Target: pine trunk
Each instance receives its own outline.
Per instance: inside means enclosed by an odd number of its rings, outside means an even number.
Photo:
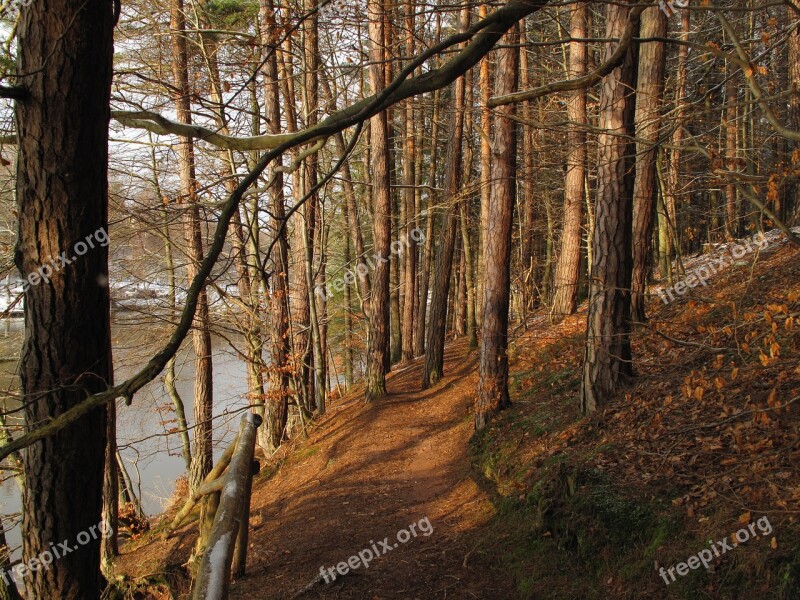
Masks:
[[[46,4],[33,3],[22,11],[18,32],[18,83],[29,91],[29,98],[16,104],[18,155],[16,187],[19,237],[14,260],[23,278],[29,278],[25,293],[25,335],[19,370],[26,427],[31,430],[62,415],[91,394],[106,390],[113,382],[111,351],[107,247],[99,243],[108,226],[108,134],[113,48],[113,7],[108,2],[55,0]],[[29,561],[66,539],[74,547],[100,524],[106,444],[106,407],[96,408],[55,434],[29,446],[22,452],[25,483],[22,504],[23,559]],[[100,535],[96,535],[72,552],[54,560],[52,566],[26,574],[27,597],[39,599],[62,598],[98,599],[100,592]],[[64,252],[69,262],[43,279],[36,272]],[[54,41],[69,51],[54,51]]]
[[[658,190],[656,167],[658,156],[657,143],[660,131],[660,109],[663,98],[663,83],[665,64],[665,49],[662,41],[641,44],[638,68],[638,86],[636,100],[636,135],[637,139],[636,172],[633,205],[633,262],[632,285],[632,320],[640,322],[646,321],[645,306],[647,281],[649,273],[655,209]],[[643,12],[641,26],[641,37],[645,39],[652,38],[665,38],[667,30],[667,17],[659,7],[652,7]]]
[[[557,321],[577,311],[580,286],[583,204],[585,195],[584,191],[586,172],[586,135],[584,128],[587,122],[586,105],[586,89],[571,91],[567,105],[567,118],[569,122],[567,168],[565,187],[564,219],[560,251],[554,279],[554,297],[551,313],[552,318]],[[585,43],[580,41],[587,36],[588,5],[582,2],[574,5],[571,10],[570,29],[571,38],[569,54],[569,78],[574,79],[584,76],[587,71],[587,48]]]
[[[480,349],[480,379],[475,424],[476,431],[482,430],[496,413],[510,405],[508,386],[508,333],[510,290],[510,270],[513,214],[516,195],[516,123],[513,119],[515,107],[511,104],[497,108],[492,143],[492,177],[487,237],[484,250],[485,284],[483,304],[483,327]],[[498,51],[495,91],[495,96],[513,93],[517,86],[519,54],[519,33],[516,25],[504,38],[503,43],[508,45]]]
[[[633,142],[635,101],[633,91],[636,85],[636,56],[632,47],[627,53],[623,63],[602,80],[599,119],[596,218],[593,247],[586,348],[582,392],[582,408],[587,415],[607,401],[624,377],[632,374],[630,339],[630,293],[632,266],[632,201],[635,146]],[[630,6],[609,4],[607,8],[606,38],[617,39],[621,36],[630,12]],[[608,43],[605,57],[613,53],[613,43]]]

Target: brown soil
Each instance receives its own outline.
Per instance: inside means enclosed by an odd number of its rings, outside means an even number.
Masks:
[[[495,513],[487,493],[472,478],[467,444],[472,433],[472,404],[477,384],[476,357],[462,341],[446,348],[444,379],[434,388],[421,393],[422,360],[400,367],[388,376],[388,397],[367,405],[357,390],[332,406],[325,418],[316,422],[309,439],[289,445],[274,460],[278,470],[266,481],[260,478],[254,484],[247,577],[233,583],[230,597],[237,599],[344,598],[486,598],[514,598],[513,585],[502,577],[494,558],[485,556],[479,544],[481,530]],[[183,562],[196,533],[196,523],[185,527],[178,537],[166,543],[145,543],[121,559],[121,571],[142,574],[160,569],[156,565]],[[360,567],[328,584],[321,580],[320,567],[333,567],[364,550],[386,538],[391,546],[397,543],[397,533],[427,517],[434,531],[426,537],[417,526],[417,535],[371,562],[367,568]]]

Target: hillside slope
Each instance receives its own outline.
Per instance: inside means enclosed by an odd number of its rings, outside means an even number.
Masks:
[[[400,368],[388,378],[389,397],[367,406],[356,389],[314,425],[309,439],[286,446],[255,482],[248,576],[232,586],[232,598],[276,599],[307,598],[797,598],[800,594],[800,435],[800,250],[784,245],[761,255],[756,263],[739,263],[667,306],[654,299],[651,321],[634,332],[634,352],[637,376],[598,416],[584,420],[577,410],[585,316],[580,314],[552,327],[543,315],[516,332],[511,351],[513,407],[498,418],[484,435],[472,440],[472,407],[478,382],[476,357],[462,341],[448,346],[444,380],[434,389],[420,393],[421,361]],[[118,569],[135,577],[167,570],[173,583],[194,537],[195,525],[188,525],[176,539],[163,543],[148,535],[127,547]],[[743,528],[750,531],[748,540],[682,573],[674,567]],[[326,585],[320,570],[350,560],[359,566]],[[370,550],[381,555],[365,565],[350,558]]]

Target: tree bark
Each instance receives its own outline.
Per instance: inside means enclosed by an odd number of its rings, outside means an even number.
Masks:
[[[416,167],[417,155],[414,116],[414,99],[408,99],[405,103],[403,112],[404,122],[404,157],[403,164],[404,198],[406,218],[406,230],[404,255],[405,261],[405,272],[404,287],[405,303],[403,312],[402,361],[410,361],[414,355],[413,345],[416,299],[418,293],[417,286],[417,243],[411,234],[416,226],[415,208],[416,192]],[[405,52],[406,56],[413,56],[415,51],[415,0],[405,0]]]
[[[665,50],[663,41],[646,42],[641,45],[638,66],[638,86],[636,100],[636,135],[637,139],[636,172],[633,200],[633,237],[632,314],[633,321],[642,322],[646,321],[645,306],[647,281],[649,273],[655,209],[658,190],[656,167],[658,156],[657,143],[660,131],[660,113],[663,96],[663,83],[665,64]],[[667,17],[659,7],[650,7],[642,13],[641,38],[666,38],[667,26]]]
[[[55,0],[46,4],[33,3],[22,12],[18,32],[18,83],[28,90],[28,98],[15,104],[18,145],[17,180],[18,242],[15,251],[16,265],[24,279],[63,253],[71,261],[36,284],[25,287],[25,337],[19,369],[26,428],[31,430],[62,415],[90,395],[104,391],[113,384],[108,281],[108,250],[94,234],[108,228],[108,132],[113,50],[113,16],[110,2]],[[106,437],[106,407],[97,407],[48,438],[32,444],[22,453],[25,483],[22,503],[23,560],[29,561],[65,539],[77,546],[79,534],[95,529],[101,520]],[[26,574],[27,597],[98,599],[100,594],[100,536],[96,535],[85,544],[53,561],[51,567]]]
[[[267,452],[275,452],[284,439],[287,421],[291,362],[290,358],[289,305],[289,252],[286,228],[281,228],[285,220],[284,189],[283,175],[278,169],[282,166],[283,160],[277,160],[271,172],[274,182],[269,191],[270,205],[277,242],[273,247],[270,259],[272,267],[269,326],[270,334],[269,389],[264,406],[264,427],[257,432]],[[261,0],[262,37],[268,54],[263,65],[266,127],[269,133],[279,133],[281,129],[279,78],[277,56],[274,50],[279,44],[280,31],[276,25],[274,0]]]
[[[487,56],[480,63],[479,71],[480,103],[481,107],[480,124],[480,203],[479,244],[478,255],[483,259],[488,232],[489,223],[491,172],[492,161],[490,140],[491,130],[490,124],[492,113],[488,106],[488,102],[491,95],[491,62]],[[477,271],[477,296],[479,304],[483,302],[484,291],[485,265],[479,263]],[[481,3],[478,8],[478,18],[483,20],[488,14],[488,7],[486,3]],[[476,314],[479,330],[483,328],[483,310],[479,309]]]
[[[667,242],[666,250],[667,254],[662,260],[666,270],[661,276],[672,280],[671,263],[673,252],[680,244],[677,216],[678,196],[681,185],[681,162],[682,156],[680,148],[683,142],[684,135],[683,128],[684,114],[686,110],[686,99],[688,47],[681,44],[678,48],[678,62],[675,92],[675,128],[671,142],[673,148],[669,155],[666,192],[664,200],[664,219],[667,226],[665,238]],[[690,28],[690,11],[685,9],[681,11],[681,37],[684,41],[688,39]]]
[[[458,229],[458,206],[462,177],[462,151],[465,87],[465,80],[462,76],[454,84],[454,106],[450,117],[449,140],[445,169],[444,196],[447,206],[443,214],[441,230],[441,240],[433,274],[433,288],[430,309],[430,315],[426,339],[425,360],[422,384],[424,390],[439,382],[443,374],[444,350],[447,316],[447,309],[456,237]],[[465,8],[461,13],[461,29],[468,27],[468,12]]]
[[[484,251],[485,283],[483,306],[483,327],[480,349],[480,379],[475,424],[476,432],[484,429],[494,415],[510,405],[508,386],[508,328],[510,293],[510,270],[513,215],[516,196],[516,124],[514,120],[515,104],[509,104],[497,108],[492,145],[492,178],[487,237]],[[519,35],[516,26],[504,38],[506,46],[498,50],[497,70],[495,76],[495,96],[513,93],[517,87],[519,52]]]
[[[559,321],[577,310],[580,285],[582,234],[582,223],[586,168],[586,135],[584,129],[587,121],[586,106],[586,89],[571,91],[567,105],[567,117],[569,122],[567,168],[565,187],[564,221],[561,239],[561,246],[554,279],[554,298],[550,317],[555,321]],[[585,42],[579,41],[587,37],[588,4],[581,2],[572,6],[570,20],[569,79],[576,79],[587,75],[587,47]]]
[[[433,102],[431,134],[430,164],[428,181],[429,189],[427,195],[427,208],[425,216],[426,224],[425,244],[422,254],[422,262],[420,270],[419,301],[415,338],[414,356],[421,356],[425,351],[426,329],[431,270],[433,255],[433,234],[435,223],[435,217],[433,209],[436,204],[437,195],[433,190],[436,186],[437,181],[436,172],[436,166],[438,154],[438,140],[439,128],[438,124],[440,91],[433,93]]]
[[[636,54],[633,46],[627,52],[623,63],[604,78],[601,85],[598,148],[596,219],[594,236],[586,346],[582,391],[582,406],[584,413],[591,413],[608,400],[624,376],[632,375],[632,355],[630,345],[630,295],[632,260],[631,236],[632,218],[632,199],[635,147],[633,141],[636,74]],[[630,12],[629,4],[608,4],[606,14],[606,38],[613,39],[620,37]],[[607,43],[606,58],[613,52],[613,43]]]
[[[793,92],[789,99],[789,114],[791,128],[796,131],[800,131],[800,32],[799,28],[793,28],[788,40],[788,86]],[[800,183],[795,183],[792,187],[790,220],[794,226],[800,226]],[[798,14],[796,10],[800,5],[797,0],[789,0],[793,6],[787,7],[789,21],[795,25],[798,20]],[[800,154],[800,143],[795,142],[791,146],[795,153]]]
[[[734,66],[731,61],[727,61],[726,66],[725,102],[727,106],[724,114],[723,121],[725,133],[725,160],[726,168],[731,172],[736,172],[738,168],[738,134],[737,129],[738,91],[734,74]],[[739,233],[737,207],[737,189],[733,178],[725,185],[726,207],[726,240],[731,241],[736,239]]]
[[[366,304],[369,323],[369,329],[365,383],[365,396],[367,401],[372,401],[386,394],[385,376],[389,365],[390,322],[389,307],[390,256],[392,207],[389,174],[388,128],[387,115],[385,111],[374,116],[370,121],[370,146],[373,154],[371,162],[374,203],[373,235],[374,251],[374,265],[371,295]],[[385,8],[383,0],[369,0],[367,9],[369,21],[370,57],[372,64],[370,68],[370,80],[373,93],[379,92],[385,85],[385,71],[384,28]]]
[[[194,426],[192,465],[189,476],[190,490],[200,484],[210,470],[213,462],[212,419],[213,396],[212,361],[209,308],[207,295],[204,289],[199,296],[192,337],[195,360],[194,402]],[[181,201],[189,204],[185,212],[184,229],[188,255],[187,276],[190,284],[197,274],[203,258],[203,247],[199,209],[197,203],[197,184],[195,170],[194,145],[192,139],[187,138],[178,143],[178,156],[181,191]],[[170,0],[170,26],[172,33],[172,50],[173,98],[178,120],[185,123],[192,123],[185,16],[183,0]]]

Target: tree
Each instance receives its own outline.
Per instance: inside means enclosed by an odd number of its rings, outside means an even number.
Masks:
[[[654,218],[657,195],[657,180],[658,140],[661,128],[660,113],[663,96],[663,80],[665,65],[665,50],[663,41],[653,41],[641,44],[638,62],[638,87],[636,97],[636,135],[637,139],[636,172],[633,196],[633,238],[632,295],[632,320],[639,322],[645,322],[645,295],[650,263]],[[642,12],[641,35],[642,39],[665,38],[667,29],[667,17],[659,7],[652,7]]]
[[[403,157],[403,197],[405,217],[405,267],[404,292],[405,302],[403,310],[402,353],[402,361],[410,361],[414,355],[413,341],[416,312],[418,308],[417,273],[417,249],[412,234],[416,221],[414,217],[417,185],[416,174],[417,149],[415,143],[414,102],[413,98],[407,100],[403,109],[404,152]],[[404,42],[405,56],[414,56],[415,46],[415,0],[405,0],[405,24],[406,34]]]
[[[18,32],[19,52],[18,59],[19,85],[27,91],[16,107],[18,147],[17,194],[19,229],[15,260],[22,277],[28,277],[57,256],[66,258],[60,269],[45,278],[31,276],[25,296],[26,335],[20,363],[20,378],[28,432],[53,421],[113,385],[108,278],[108,250],[95,235],[108,228],[108,133],[112,69],[114,16],[110,2],[55,0],[46,4],[33,3],[23,11]],[[23,453],[25,487],[23,498],[23,556],[27,561],[65,540],[77,545],[78,535],[100,524],[106,439],[106,406],[96,405],[65,425],[57,434],[35,442]],[[25,579],[29,597],[97,599],[100,594],[100,535],[53,562],[49,568],[31,572]]]
[[[789,88],[795,91],[789,98],[790,119],[790,126],[796,131],[800,131],[800,82],[800,30],[795,27],[791,31],[788,41],[788,72],[787,70]],[[800,226],[800,184],[795,183],[793,187],[792,209],[793,209],[792,221],[795,226]],[[790,0],[787,8],[789,19],[794,25],[800,20],[800,4],[795,0]],[[800,148],[800,143],[796,142],[793,145],[795,149]]]
[[[269,452],[274,452],[282,442],[287,422],[290,374],[289,313],[289,253],[285,222],[283,174],[280,170],[283,161],[279,158],[272,170],[273,183],[269,191],[271,212],[274,219],[274,236],[277,242],[273,247],[270,258],[272,267],[270,302],[270,385],[264,409],[265,425],[257,434],[265,438],[263,445]],[[281,126],[279,78],[276,52],[279,42],[279,30],[276,23],[273,0],[262,0],[261,6],[262,36],[265,41],[267,55],[263,65],[265,100],[265,114],[267,129],[272,134],[280,133]]]
[[[210,328],[210,319],[207,293],[204,288],[200,293],[192,336],[195,359],[194,404],[194,426],[192,465],[189,476],[190,489],[195,490],[211,469],[213,462],[212,420],[213,414],[212,348]],[[184,227],[188,255],[187,274],[190,284],[196,276],[203,258],[203,244],[198,204],[194,144],[192,139],[184,139],[178,145],[178,155],[181,196],[180,202],[188,204],[185,214]],[[170,27],[172,31],[172,52],[173,98],[178,118],[182,123],[192,123],[185,13],[183,0],[170,0]]]
[[[586,346],[581,397],[583,412],[590,413],[609,398],[623,378],[632,374],[630,339],[630,296],[632,261],[631,239],[633,178],[635,150],[634,143],[634,94],[636,78],[636,54],[633,46],[626,51],[624,62],[604,78],[601,85],[598,148],[596,217],[593,245]],[[608,4],[606,14],[606,39],[619,39],[629,17],[638,21],[638,14],[632,14],[629,4]],[[614,51],[610,41],[605,52],[607,57]]]
[[[514,206],[516,198],[516,124],[513,118],[515,110],[513,103],[497,109],[492,145],[492,180],[487,237],[484,252],[485,283],[483,303],[483,327],[480,348],[480,379],[474,429],[479,431],[485,428],[492,416],[510,405],[508,386],[508,328],[510,293],[511,238]],[[497,69],[495,75],[495,93],[499,96],[513,92],[517,86],[519,55],[519,33],[515,26],[507,35],[504,47],[498,51]]]
[[[382,111],[370,120],[370,144],[372,152],[372,179],[374,203],[373,237],[375,262],[371,295],[366,305],[369,322],[368,354],[365,381],[365,396],[369,402],[386,394],[385,376],[389,368],[389,341],[390,333],[389,296],[391,227],[392,209],[389,174],[388,124],[386,112]],[[370,52],[370,81],[373,93],[378,93],[385,88],[385,63],[384,29],[385,7],[382,0],[369,0],[368,5]]]
[[[554,285],[555,289],[551,315],[555,321],[575,312],[578,304],[582,237],[581,232],[585,184],[586,142],[585,126],[587,118],[586,111],[586,90],[582,88],[570,92],[567,108],[567,117],[569,122],[567,168],[565,187],[564,219],[561,240],[561,248],[556,268]],[[587,71],[587,45],[582,41],[587,35],[587,21],[588,7],[586,3],[580,2],[572,5],[570,18],[569,77],[575,79],[586,76]]]

